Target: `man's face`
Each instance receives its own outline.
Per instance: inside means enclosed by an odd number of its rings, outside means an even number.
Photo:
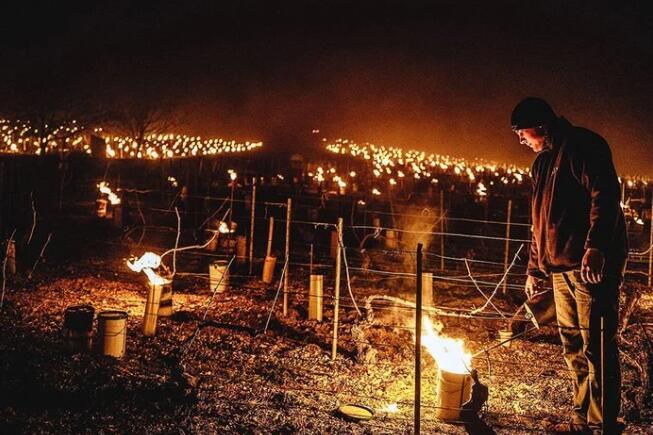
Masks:
[[[545,141],[546,139],[544,135],[538,133],[535,128],[527,128],[515,130],[515,133],[519,138],[520,143],[529,147],[536,153],[542,151],[545,145]]]

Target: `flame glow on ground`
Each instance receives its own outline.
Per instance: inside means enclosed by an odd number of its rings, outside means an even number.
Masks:
[[[464,343],[462,339],[456,339],[448,337],[440,336],[427,316],[423,316],[422,321],[422,344],[434,359],[439,369],[440,370],[458,374],[468,374],[471,368],[471,354],[464,349]]]
[[[399,410],[397,403],[388,403],[382,410],[383,412],[390,413],[397,413]]]

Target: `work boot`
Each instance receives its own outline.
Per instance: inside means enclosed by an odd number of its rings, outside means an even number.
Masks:
[[[564,434],[593,435],[593,433],[588,424],[576,422],[573,419],[568,421],[556,424],[550,429],[553,434],[561,435]]]
[[[605,429],[603,429],[599,426],[591,426],[592,432],[593,435],[621,435],[625,430],[625,423],[622,421],[618,421],[613,425],[606,425]]]

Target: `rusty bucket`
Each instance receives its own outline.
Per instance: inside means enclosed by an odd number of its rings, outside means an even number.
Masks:
[[[67,340],[67,346],[70,351],[75,352],[91,351],[93,322],[95,310],[92,305],[77,305],[66,308],[64,315],[64,322],[63,327],[64,335]]]

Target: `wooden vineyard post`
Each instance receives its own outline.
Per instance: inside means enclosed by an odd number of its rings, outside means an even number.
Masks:
[[[508,200],[507,211],[506,236],[504,254],[504,274],[508,270],[509,252],[509,243],[511,228],[512,200]],[[505,295],[507,291],[508,280],[508,276],[506,276],[503,283],[503,294]]]
[[[12,236],[7,242],[7,245],[5,254],[6,262],[6,270],[9,275],[16,275],[16,247],[15,242],[13,238],[13,233]]]
[[[290,259],[290,237],[291,221],[292,199],[288,197],[287,202],[286,225],[285,252],[285,262],[289,263]],[[288,307],[288,286],[289,264],[287,264],[285,268],[283,287],[283,315],[287,317]]]
[[[420,429],[421,398],[421,359],[422,303],[422,244],[418,242],[417,249],[416,284],[415,341],[415,380],[414,403],[414,433],[419,435],[421,428]]]
[[[338,243],[336,258],[336,266],[335,289],[333,324],[332,356],[333,361],[336,359],[338,335],[338,322],[339,306],[340,288],[341,266],[341,260],[342,250],[341,243]],[[338,217],[338,224],[337,229],[339,240],[342,240],[343,219]]]
[[[445,268],[445,263],[444,258],[445,252],[444,248],[445,244],[444,237],[444,195],[443,190],[440,190],[440,234],[441,232],[440,239],[440,270],[443,272]]]
[[[252,183],[251,211],[250,218],[250,229],[249,252],[249,275],[252,275],[253,271],[253,257],[254,239],[255,219],[256,197],[256,178],[253,176]]]
[[[309,264],[309,274],[312,275],[313,273],[313,266],[314,246],[312,242],[310,245]]]
[[[269,219],[268,237],[267,242],[266,253],[266,257],[270,257],[271,256],[272,244],[274,228],[274,218],[272,215]]]

